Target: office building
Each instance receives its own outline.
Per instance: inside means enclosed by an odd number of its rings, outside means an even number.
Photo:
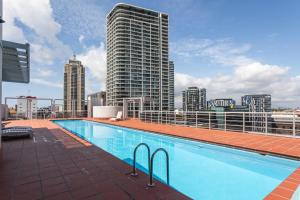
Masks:
[[[102,91],[103,92],[99,92],[91,94],[90,93],[87,97],[88,103],[88,117],[92,117],[93,115],[93,107],[96,106],[106,106],[106,92]]]
[[[199,104],[200,108],[198,108],[202,111],[208,110],[207,109],[207,103],[206,94],[206,90],[207,89],[203,88],[201,89],[200,90],[200,106]]]
[[[219,107],[228,108],[233,108],[237,105],[236,104],[235,100],[234,100],[230,98],[225,98],[221,99],[214,99],[210,100],[207,102],[207,106],[209,110],[216,110],[214,109],[218,107],[221,108]]]
[[[74,54],[74,58],[69,60],[69,61],[66,65],[65,63],[64,72],[64,111],[67,112],[84,111],[85,105],[85,69],[80,61],[76,60],[76,56]]]
[[[144,106],[144,110],[169,110],[172,106],[170,103],[170,81],[168,32],[168,15],[163,13],[122,3],[118,3],[107,16],[107,78],[106,83],[107,101],[107,105],[119,106],[123,106],[123,98],[146,97],[149,101]]]
[[[18,117],[29,119],[36,118],[38,109],[37,106],[37,101],[36,97],[28,96],[19,96],[17,100],[17,113],[16,113]]]
[[[272,111],[271,104],[271,95],[265,94],[259,94],[257,95],[246,95],[241,98],[242,105],[244,106],[248,106],[249,108],[249,112],[270,112]]]
[[[174,73],[174,63],[173,61],[169,61],[169,109],[170,111],[174,111],[175,106],[174,105],[174,78],[175,80]]]
[[[183,91],[182,93],[183,111],[199,111],[200,95],[199,97],[200,92],[198,87],[188,87],[187,90]]]

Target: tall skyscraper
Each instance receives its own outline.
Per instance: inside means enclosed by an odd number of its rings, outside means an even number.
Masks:
[[[206,94],[206,90],[207,89],[203,88],[201,89],[200,90],[200,110],[202,111],[207,110],[207,101]]]
[[[168,24],[168,15],[163,13],[122,3],[118,3],[107,16],[107,78],[106,82],[107,100],[108,105],[123,106],[123,98],[138,97],[146,97],[150,99],[149,104],[144,105],[144,110],[169,110],[170,106],[170,85],[169,80],[170,76],[169,63]]]
[[[169,109],[170,111],[174,111],[174,63],[173,61],[169,61]]]
[[[186,90],[182,92],[183,106],[183,110],[186,111],[199,111],[200,96],[200,92],[198,87],[188,87],[187,90]]]
[[[272,111],[271,102],[271,95],[267,94],[257,94],[253,95],[246,95],[241,98],[242,105],[244,106],[248,106],[250,112],[270,112]]]
[[[85,109],[85,69],[81,63],[80,61],[76,60],[76,56],[74,54],[74,58],[69,60],[69,63],[65,64],[64,71],[64,112],[84,111]]]

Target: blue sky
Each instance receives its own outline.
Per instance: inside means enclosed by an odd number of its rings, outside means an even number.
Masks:
[[[155,0],[151,1],[122,1],[124,2],[159,11],[169,14],[170,57],[175,63],[175,74],[176,105],[181,105],[180,91],[189,86],[207,87],[208,99],[212,98],[231,97],[239,101],[241,94],[268,93],[272,94],[274,107],[300,107],[300,61],[299,57],[300,47],[300,1],[296,0],[285,1],[275,0],[271,1],[253,0],[240,1],[236,0],[166,0],[162,1]],[[19,42],[29,42],[31,46],[31,84],[23,84],[3,83],[3,96],[33,95],[39,97],[48,97],[63,98],[63,64],[75,53],[87,69],[87,84],[86,93],[94,92],[105,89],[106,60],[105,37],[106,15],[118,1],[98,0],[13,0],[4,0],[4,39]]]

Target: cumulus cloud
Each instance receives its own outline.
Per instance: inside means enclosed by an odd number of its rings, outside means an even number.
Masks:
[[[231,68],[232,73],[228,74],[221,74],[210,77],[195,77],[191,75],[180,73],[175,73],[175,83],[176,95],[180,96],[182,91],[187,87],[192,86],[204,87],[208,89],[208,94],[210,98],[232,97],[233,98],[238,99],[245,94],[254,94],[265,93],[272,94],[275,105],[285,105],[287,103],[295,105],[300,96],[300,80],[299,76],[293,77],[289,76],[290,67],[264,63],[246,55],[251,48],[251,44],[236,45],[229,39],[220,40],[200,39],[187,39],[171,44],[171,49],[175,55],[185,58],[189,58],[208,59],[209,61],[218,65],[223,65]],[[181,106],[181,98],[177,97],[177,105]]]
[[[82,61],[82,63],[86,68],[88,70],[88,74],[86,84],[87,82],[87,88],[89,88],[89,92],[94,92],[94,90],[103,90],[105,89],[106,69],[106,51],[104,43],[100,43],[100,45],[99,46],[95,46],[85,47],[83,52],[81,54],[77,55],[78,60]]]
[[[57,37],[61,30],[61,25],[54,20],[52,6],[51,8],[50,0],[42,0],[44,1],[36,0],[12,0],[4,0],[4,17],[6,22],[3,28],[3,39],[8,40],[15,41],[23,43],[26,42],[30,42],[31,46],[31,57],[33,62],[47,64],[52,64],[55,59],[61,59],[66,58],[66,54],[70,54],[70,48],[58,39]],[[20,24],[28,29],[30,33],[25,34],[24,29],[20,28]]]

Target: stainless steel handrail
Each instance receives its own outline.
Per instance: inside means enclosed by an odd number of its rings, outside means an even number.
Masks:
[[[147,148],[148,154],[148,169],[150,174],[151,165],[150,164],[150,147],[145,143],[141,143],[137,145],[134,150],[133,159],[133,167],[132,171],[131,176],[136,176],[138,175],[136,171],[136,153],[138,148],[142,146],[145,146]]]
[[[160,151],[163,151],[165,153],[166,157],[166,161],[167,175],[167,183],[169,186],[169,156],[167,151],[163,148],[159,148],[152,154],[151,158],[150,169],[150,174],[148,186],[150,187],[154,187],[156,185],[153,182],[153,164],[155,155]]]

